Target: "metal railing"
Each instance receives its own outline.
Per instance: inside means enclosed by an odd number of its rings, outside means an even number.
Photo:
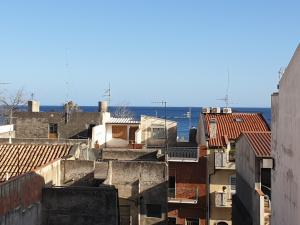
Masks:
[[[168,148],[168,161],[198,161],[199,157],[198,147],[172,147],[170,148]]]
[[[168,196],[169,202],[184,203],[197,203],[199,195],[197,187],[187,187],[183,188],[168,188]]]
[[[216,192],[214,193],[215,197],[214,199],[215,203],[215,207],[231,207],[232,203],[231,197],[231,193],[226,191],[224,192]]]

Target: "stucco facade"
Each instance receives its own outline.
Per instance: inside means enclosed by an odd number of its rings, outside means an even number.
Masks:
[[[293,224],[300,224],[300,216],[299,212],[300,202],[300,176],[299,165],[300,151],[299,153],[300,140],[299,136],[300,132],[300,119],[299,115],[300,109],[300,47],[299,45],[294,54],[279,83],[279,92],[272,95],[272,152],[275,162],[274,170],[272,170],[272,225]]]

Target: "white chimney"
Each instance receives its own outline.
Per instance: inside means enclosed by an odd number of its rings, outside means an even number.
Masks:
[[[33,100],[29,100],[28,103],[28,112],[40,112],[40,105],[38,101]]]

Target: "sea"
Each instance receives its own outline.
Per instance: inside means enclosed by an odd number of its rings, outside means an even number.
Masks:
[[[187,141],[189,136],[189,132],[190,128],[195,127],[197,128],[199,119],[200,112],[203,112],[201,107],[166,107],[166,111],[164,107],[148,107],[128,106],[126,109],[134,115],[135,119],[139,119],[141,115],[145,115],[154,116],[161,118],[165,118],[165,113],[167,118],[167,119],[177,121],[177,131],[179,140],[183,141]],[[259,113],[263,115],[268,124],[271,125],[271,108],[247,108],[235,107],[232,108],[233,112]],[[64,107],[60,106],[41,106],[40,109],[41,111],[48,112],[62,111]],[[80,106],[80,109],[85,112],[97,112],[99,107],[95,106]],[[113,112],[119,108],[115,106],[110,106],[108,111]]]

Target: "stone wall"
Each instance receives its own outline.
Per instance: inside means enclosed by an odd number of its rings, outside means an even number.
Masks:
[[[118,192],[114,187],[106,186],[102,186],[98,187],[84,187],[44,188],[42,196],[42,225],[114,225],[118,225]]]
[[[14,113],[15,121],[16,138],[48,138],[49,123],[54,123],[58,124],[58,138],[63,138],[80,139],[87,138],[88,133],[87,129],[90,124],[94,124],[96,125],[100,124],[101,118],[101,114],[98,112],[74,112],[71,114],[68,122],[66,122],[66,118],[64,112],[18,112]]]

